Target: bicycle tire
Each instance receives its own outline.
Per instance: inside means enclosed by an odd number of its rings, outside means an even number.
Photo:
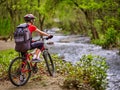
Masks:
[[[53,61],[49,52],[45,50],[43,53],[43,55],[47,68],[48,71],[50,76],[54,76],[55,71],[55,67],[54,66]]]
[[[30,64],[25,60],[23,59],[25,58],[20,57],[16,57],[18,58],[13,59],[10,64],[8,70],[8,75],[9,79],[13,85],[17,86],[21,86],[25,85],[28,81],[31,75],[31,73]],[[26,72],[21,71],[23,70]]]

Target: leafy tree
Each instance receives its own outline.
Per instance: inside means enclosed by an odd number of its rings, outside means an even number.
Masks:
[[[31,0],[31,3],[30,0],[7,0],[5,1],[3,2],[5,3],[1,3],[0,9],[1,11],[1,15],[0,17],[1,19],[2,17],[1,22],[4,21],[3,23],[5,23],[4,18],[10,22],[8,26],[9,28],[9,33],[13,33],[14,31],[16,26],[21,22],[23,22],[23,16],[27,13],[31,13],[35,14],[36,18],[37,16],[38,18],[37,22],[39,22],[40,29],[43,30],[44,20],[45,22],[45,17],[48,17],[48,14],[50,17],[50,13],[52,13],[53,8],[54,10],[55,5],[57,5],[58,1],[54,2],[54,0],[48,1],[50,0],[37,0],[33,1]],[[4,8],[4,12],[3,10]],[[4,27],[3,29],[5,29]],[[49,5],[50,4],[52,5]]]
[[[119,0],[33,0],[1,0],[0,3],[0,25],[1,29],[0,31],[0,35],[12,35],[12,32],[13,34],[15,28],[18,24],[23,22],[23,16],[28,13],[32,13],[37,17],[35,25],[36,24],[42,30],[45,28],[57,27],[62,28],[65,33],[74,34],[79,34],[88,35],[94,40],[101,40],[101,37],[103,37],[106,35],[106,31],[110,28],[113,27],[116,32],[120,33],[120,26],[119,28],[120,22],[120,4]],[[55,23],[54,23],[53,19],[58,19],[59,22]],[[120,38],[119,38],[118,39],[118,43],[120,43]],[[118,34],[118,38],[119,36],[119,34]]]

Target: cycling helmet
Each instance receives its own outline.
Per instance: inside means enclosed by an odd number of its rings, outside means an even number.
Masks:
[[[24,16],[24,20],[27,22],[33,20],[31,19],[35,19],[35,16],[32,14],[27,14]]]

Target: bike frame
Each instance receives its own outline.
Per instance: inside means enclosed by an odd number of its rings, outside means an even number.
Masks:
[[[25,61],[27,61],[27,62],[24,62],[23,60],[22,64],[22,68],[21,72],[23,73],[27,72],[32,71],[32,69],[30,70],[25,70],[24,67],[27,63],[28,62],[30,64],[30,67],[36,67],[37,65],[37,63],[34,63],[34,65],[31,61],[31,57],[34,56],[32,54],[27,52],[25,56]],[[47,49],[45,47],[43,43],[43,47],[39,50],[42,52]],[[44,43],[44,38],[43,41]]]
[[[31,75],[31,70],[34,74],[37,73],[39,68],[37,66],[37,62],[32,62],[32,60],[33,54],[31,52],[27,52],[25,53],[19,53],[19,57],[17,57],[11,61],[8,72],[8,75],[12,84],[14,84],[16,86],[21,86],[25,85],[28,81]],[[46,43],[44,38],[42,39],[43,43],[43,47],[39,50],[41,50],[41,56],[42,54],[44,61],[45,59],[45,65],[46,63],[47,70],[50,76],[53,76],[54,74],[54,65],[51,57],[48,51],[48,49],[45,44],[49,44],[50,43]],[[49,38],[46,38],[47,41]],[[13,71],[15,70],[15,72],[11,72]],[[15,68],[14,66],[15,64]],[[41,58],[42,60],[42,57]]]

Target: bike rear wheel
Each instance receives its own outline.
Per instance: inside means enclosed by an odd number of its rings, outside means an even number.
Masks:
[[[9,78],[12,84],[16,86],[22,86],[26,84],[29,79],[31,75],[31,73],[30,64],[25,60],[23,59],[25,58],[19,57],[18,57],[13,60],[11,62],[9,66],[8,73]]]
[[[51,56],[48,51],[44,51],[43,54],[43,55],[47,68],[48,71],[50,76],[54,76],[55,70],[55,69],[52,58],[51,57]]]

